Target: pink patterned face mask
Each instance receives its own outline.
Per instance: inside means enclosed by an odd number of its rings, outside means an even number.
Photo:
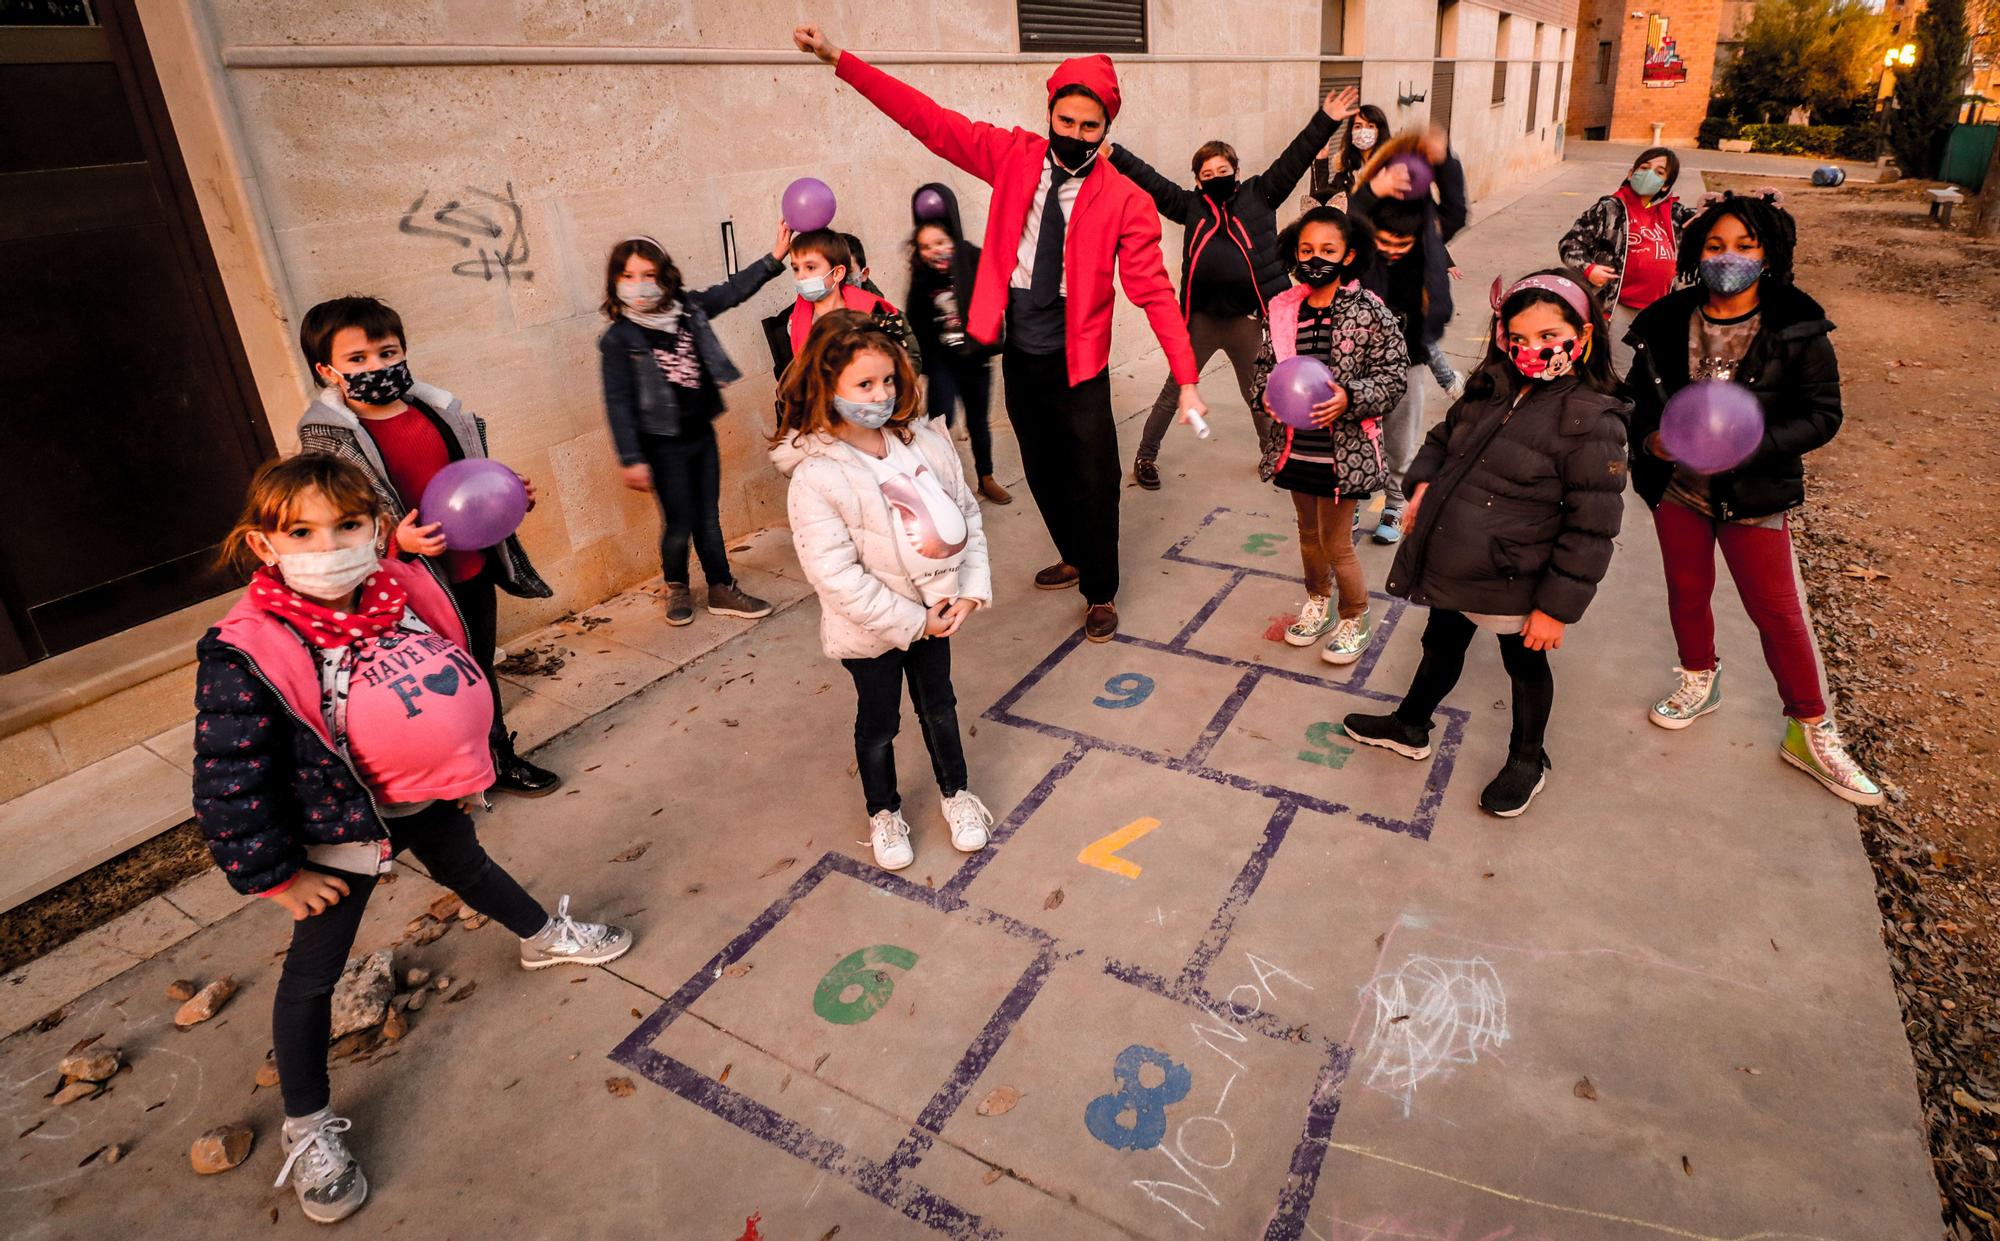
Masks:
[[[1551,346],[1522,345],[1512,349],[1511,356],[1514,364],[1524,377],[1534,380],[1551,381],[1572,373],[1578,360],[1577,353],[1578,338],[1571,338]]]

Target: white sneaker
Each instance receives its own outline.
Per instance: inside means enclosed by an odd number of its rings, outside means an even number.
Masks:
[[[569,895],[560,897],[557,913],[539,933],[520,942],[520,958],[522,969],[537,970],[563,964],[601,965],[625,955],[635,941],[632,933],[625,927],[576,920],[569,913]]]
[[[899,810],[886,810],[872,815],[869,821],[870,836],[869,840],[876,864],[886,870],[895,871],[909,867],[914,862],[914,851],[910,841],[910,828]]]
[[[989,829],[994,821],[994,816],[970,790],[962,790],[941,800],[941,809],[949,827],[953,847],[962,852],[975,852],[984,848],[989,840]]]
[[[1306,647],[1314,644],[1334,625],[1328,611],[1329,597],[1309,594],[1305,603],[1300,609],[1296,619],[1284,632],[1284,640],[1290,645],[1297,647]]]
[[[368,1195],[368,1184],[362,1170],[339,1135],[350,1128],[350,1120],[329,1114],[296,1142],[281,1132],[281,1145],[287,1154],[273,1187],[281,1187],[290,1179],[304,1214],[315,1223],[331,1224],[350,1216],[362,1206]]]

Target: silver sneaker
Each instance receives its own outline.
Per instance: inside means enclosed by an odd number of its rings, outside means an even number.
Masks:
[[[949,827],[953,847],[962,852],[975,852],[984,848],[989,840],[989,832],[995,817],[970,790],[963,790],[941,800],[941,809]]]
[[[1702,715],[1719,708],[1722,702],[1719,686],[1720,663],[1705,672],[1675,668],[1681,679],[1678,689],[1651,707],[1648,717],[1655,725],[1671,730],[1685,729]]]
[[[360,1167],[339,1135],[352,1127],[347,1118],[329,1116],[296,1142],[280,1134],[286,1157],[273,1187],[282,1187],[290,1179],[306,1217],[316,1223],[331,1224],[349,1217],[365,1203],[369,1186]]]
[[[534,970],[564,964],[595,965],[607,963],[624,955],[635,941],[632,933],[622,926],[576,921],[569,914],[569,895],[560,898],[557,913],[548,926],[534,936],[521,941],[521,964],[523,969]]]
[[[1334,628],[1331,636],[1321,653],[1323,661],[1335,665],[1347,665],[1358,661],[1372,643],[1372,615],[1365,609],[1359,616],[1340,620]]]
[[[1295,621],[1285,630],[1284,639],[1288,644],[1297,647],[1307,647],[1313,645],[1333,627],[1334,621],[1328,610],[1329,600],[1327,596],[1309,595],[1307,601],[1301,608]]]
[[[1880,806],[1886,797],[1878,783],[1865,773],[1847,751],[1830,716],[1811,726],[1788,716],[1786,734],[1779,753],[1785,761],[1812,776],[1837,796],[1858,806]]]
[[[914,862],[914,851],[910,841],[910,827],[899,810],[885,810],[872,815],[869,821],[869,841],[876,864],[883,869],[893,871],[905,869]]]

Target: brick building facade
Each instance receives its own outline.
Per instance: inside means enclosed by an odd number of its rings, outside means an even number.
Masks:
[[[1584,138],[1642,142],[1658,140],[1671,145],[1693,145],[1707,109],[1715,74],[1717,44],[1730,0],[1647,0],[1637,5],[1606,0],[1582,0],[1572,68],[1573,84],[1567,117],[1569,132]]]

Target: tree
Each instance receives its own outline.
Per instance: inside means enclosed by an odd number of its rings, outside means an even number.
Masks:
[[[1887,44],[1887,21],[1864,0],[1761,0],[1743,31],[1739,53],[1725,71],[1722,91],[1738,117],[1761,120],[1782,119],[1793,107],[1802,106],[1814,114],[1843,111],[1863,95]]]
[[[1964,93],[1965,63],[1971,40],[1964,0],[1931,0],[1918,19],[1915,30],[1916,65],[1898,73],[1889,130],[1889,141],[1904,175],[1927,178],[1935,175],[1942,152],[1941,138],[1955,121]]]

